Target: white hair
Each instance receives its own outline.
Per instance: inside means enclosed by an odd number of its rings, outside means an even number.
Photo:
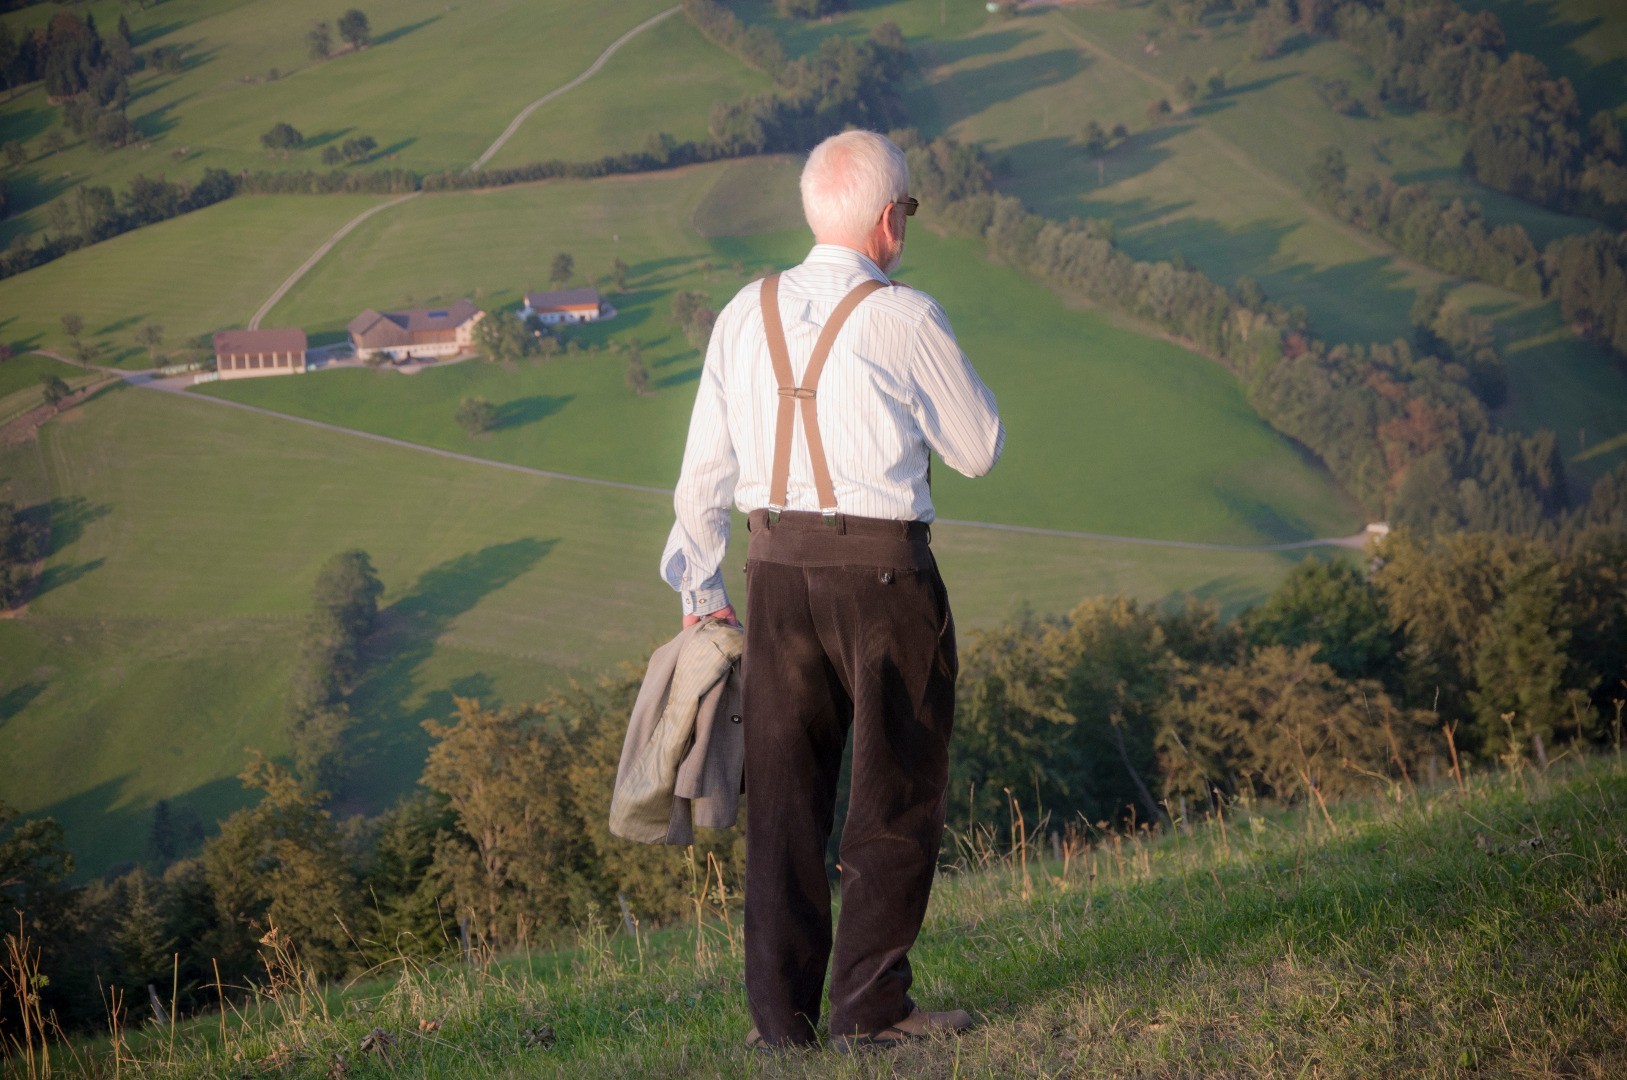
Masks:
[[[827,242],[860,241],[875,226],[887,204],[907,195],[909,178],[905,156],[900,148],[884,136],[867,130],[849,130],[823,140],[810,154],[799,181],[805,217],[816,238]]]

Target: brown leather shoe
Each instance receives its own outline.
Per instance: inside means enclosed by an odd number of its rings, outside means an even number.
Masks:
[[[848,1035],[832,1036],[831,1047],[841,1053],[891,1048],[908,1041],[938,1035],[956,1035],[970,1028],[974,1022],[967,1011],[958,1009],[939,1012],[930,1012],[916,1008],[910,1015],[887,1028],[865,1035]]]

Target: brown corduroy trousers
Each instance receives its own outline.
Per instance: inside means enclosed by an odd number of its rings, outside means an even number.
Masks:
[[[753,1020],[770,1046],[814,1042],[825,973],[832,951],[831,893],[825,865],[843,752],[850,726],[854,735],[850,796],[840,849],[841,916],[833,944],[830,1030],[833,1035],[876,1033],[912,1011],[909,954],[925,914],[943,831],[957,659],[951,614],[924,524],[846,517],[829,526],[817,514],[788,512],[771,525],[765,510],[749,515],[747,630],[743,666],[747,800],[745,926],[747,996]]]

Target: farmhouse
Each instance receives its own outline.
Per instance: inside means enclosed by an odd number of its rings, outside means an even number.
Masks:
[[[213,335],[217,371],[221,379],[229,379],[300,373],[307,371],[307,336],[302,329],[221,330]]]
[[[363,360],[382,355],[395,359],[448,356],[456,355],[471,348],[473,328],[485,314],[468,300],[460,300],[446,308],[392,312],[364,311],[349,323],[348,332],[357,358]]]
[[[611,317],[615,312],[602,299],[595,288],[583,288],[552,292],[529,292],[525,294],[525,302],[520,314],[525,319],[535,318],[545,324],[551,325],[566,322],[589,322]]]

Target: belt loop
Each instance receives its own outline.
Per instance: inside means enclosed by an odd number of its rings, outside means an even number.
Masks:
[[[838,535],[847,535],[847,514],[838,512],[832,515],[834,525]]]

